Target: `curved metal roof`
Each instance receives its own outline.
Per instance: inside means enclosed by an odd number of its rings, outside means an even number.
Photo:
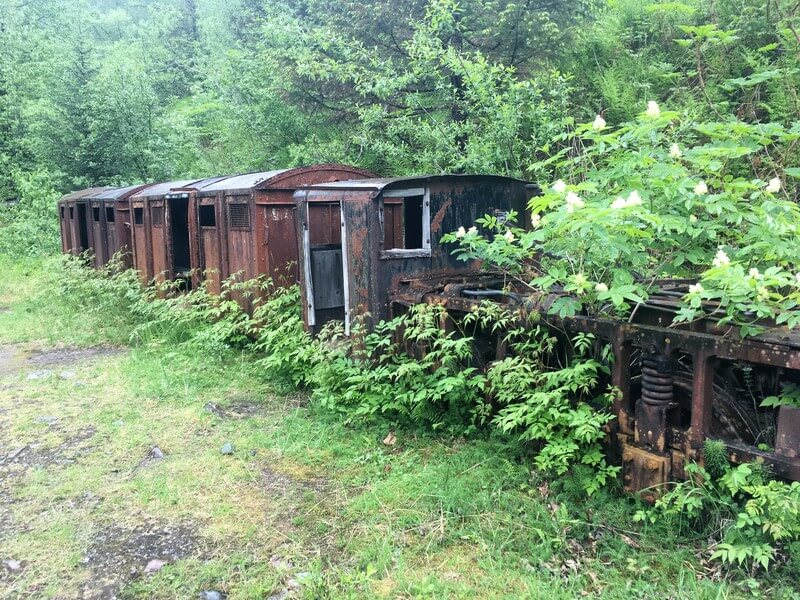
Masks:
[[[281,170],[264,171],[230,176],[219,179],[219,180],[203,186],[198,186],[198,189],[203,192],[214,192],[228,190],[248,189],[256,187],[260,183],[290,170],[291,169],[279,169]]]
[[[71,192],[71,193],[66,195],[59,199],[59,202],[65,201],[69,201],[73,200],[82,199],[104,191],[114,189],[110,187],[91,187],[93,188],[88,188]]]
[[[132,198],[141,198],[163,196],[167,194],[174,189],[184,188],[198,180],[181,180],[166,182],[156,183],[132,195]]]
[[[355,190],[368,190],[379,191],[389,188],[399,188],[426,184],[434,182],[450,180],[485,180],[517,182],[528,186],[529,182],[515,178],[497,175],[475,174],[445,174],[441,175],[431,175],[383,178],[360,179],[307,185],[308,189]]]

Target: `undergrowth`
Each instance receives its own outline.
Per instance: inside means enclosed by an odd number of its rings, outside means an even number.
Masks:
[[[439,326],[446,317],[441,307],[423,305],[370,330],[356,326],[351,336],[345,336],[339,324],[330,324],[313,340],[303,328],[297,287],[279,288],[268,282],[225,282],[221,296],[212,295],[202,286],[183,294],[171,286],[146,287],[116,259],[100,271],[86,267],[82,259],[60,257],[48,270],[51,285],[40,293],[55,294],[59,305],[88,323],[109,328],[111,338],[127,335],[127,343],[163,349],[173,360],[223,366],[225,359],[242,355],[269,381],[310,391],[314,407],[329,414],[342,416],[344,424],[383,423],[399,431],[448,439],[491,440],[511,461],[532,459],[540,477],[552,477],[551,486],[568,488],[575,502],[586,502],[586,494],[597,496],[599,511],[614,496],[601,488],[615,482],[619,468],[607,464],[602,449],[604,425],[612,418],[607,409],[614,390],[601,387],[609,356],[590,335],[574,338],[569,356],[559,354],[557,340],[546,327],[488,304],[452,329]],[[716,460],[712,443],[707,450],[707,468],[689,466],[690,480],[674,485],[653,508],[640,511],[636,517],[653,536],[680,534],[685,543],[695,544],[704,537],[712,541],[704,551],[711,558],[753,570],[780,564],[788,574],[797,571],[800,530],[800,484],[789,485],[772,480],[769,473],[754,465],[729,466],[723,455]],[[473,337],[480,331],[499,333],[508,347],[506,358],[486,364],[476,355]],[[253,315],[244,312],[234,298],[247,293],[255,296]]]

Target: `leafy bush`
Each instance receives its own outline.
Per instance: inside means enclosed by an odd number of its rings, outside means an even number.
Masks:
[[[652,102],[636,121],[611,129],[601,117],[560,137],[564,149],[536,167],[542,174],[555,168],[562,178],[529,203],[534,228],[529,232],[485,216],[480,222],[486,234],[473,229],[448,236],[445,241],[460,242],[454,253],[464,260],[480,259],[542,293],[560,289],[572,293],[553,302],[551,311],[563,317],[582,312],[623,316],[657,289],[660,278],[700,278],[685,297],[675,321],[688,321],[705,316],[704,300],[718,304],[712,315],[722,323],[736,325],[743,337],[758,332],[763,318],[793,327],[800,322],[800,277],[798,273],[800,208],[792,201],[794,186],[792,180],[800,171],[784,162],[790,148],[800,139],[800,123],[788,129],[778,124],[754,125],[735,120],[707,123],[684,121],[677,112],[665,112]]]
[[[411,308],[408,314],[380,324],[370,333],[357,326],[350,339],[345,337],[340,323],[329,326],[316,342],[317,355],[312,380],[314,398],[323,406],[348,413],[349,418],[365,418],[377,414],[386,414],[396,419],[426,424],[435,429],[444,429],[457,434],[468,433],[485,421],[485,377],[471,363],[473,351],[472,339],[444,330],[440,325],[445,315],[441,306],[420,305]]]
[[[59,247],[59,224],[55,214],[59,195],[54,186],[54,177],[42,170],[37,170],[30,173],[12,172],[11,176],[18,194],[17,203],[7,205],[0,201],[0,253],[16,257],[25,256],[38,256],[56,253]]]
[[[707,531],[714,540],[711,558],[730,564],[767,568],[783,554],[787,552],[791,544],[800,541],[800,482],[788,484],[769,479],[769,473],[759,464],[745,464],[732,468],[727,463],[718,478],[712,477],[708,470],[696,464],[689,464],[687,468],[688,479],[677,484],[657,501],[651,510],[638,512],[634,519],[654,523],[660,521],[683,532]],[[714,470],[720,468],[718,462],[714,462]]]

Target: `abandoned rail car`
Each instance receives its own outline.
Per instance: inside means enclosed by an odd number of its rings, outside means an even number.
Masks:
[[[139,273],[140,280],[145,284],[155,280],[159,282],[173,278],[178,274],[190,272],[196,265],[191,265],[188,206],[184,203],[168,203],[165,198],[174,188],[181,188],[193,183],[195,180],[181,180],[154,184],[129,196],[128,200],[133,252],[133,266]],[[175,233],[164,233],[167,228],[174,229]]]
[[[296,242],[293,192],[302,186],[315,183],[366,178],[375,174],[353,167],[334,164],[319,164],[310,166],[213,178],[175,186],[164,197],[167,210],[165,236],[165,264],[154,260],[154,271],[164,270],[170,279],[185,276],[184,267],[192,271],[195,285],[204,276],[211,292],[219,293],[222,280],[239,272],[243,281],[265,274],[281,286],[297,282],[298,247]],[[188,249],[188,262],[177,263]],[[189,241],[188,246],[181,247],[186,235]],[[175,217],[179,212],[182,216],[179,222]]]
[[[94,266],[99,267],[107,263],[113,255],[122,250],[127,250],[123,257],[128,267],[132,265],[130,254],[132,247],[128,201],[128,197],[147,188],[149,183],[123,187],[108,187],[90,188],[72,193],[60,199],[58,204],[62,252],[77,255],[87,250],[92,252]]]
[[[629,322],[587,315],[558,319],[546,313],[559,294],[539,295],[524,289],[509,290],[504,278],[485,274],[472,277],[422,277],[392,286],[390,294],[393,311],[399,313],[420,302],[444,305],[451,320],[457,321],[488,297],[507,304],[524,314],[534,310],[568,346],[568,336],[581,332],[594,334],[600,342],[612,345],[614,359],[609,382],[620,391],[612,408],[616,418],[609,430],[609,447],[622,464],[625,489],[654,498],[663,484],[685,478],[686,461],[702,462],[705,439],[721,439],[733,464],[754,461],[770,465],[777,477],[800,481],[800,409],[781,407],[776,410],[759,407],[763,398],[779,394],[782,384],[800,382],[800,334],[773,326],[758,336],[741,339],[739,332],[721,328],[712,317],[689,324],[673,324],[680,297],[688,292],[689,281],[662,281],[659,292],[638,308]],[[501,360],[507,350],[500,335],[491,340],[482,340],[481,347],[489,349],[484,361]]]
[[[94,187],[76,191],[62,197],[58,202],[58,206],[61,236],[62,252],[77,255],[89,250],[96,254],[95,242],[92,229],[90,203],[89,198],[95,194],[111,189],[107,187]]]
[[[389,316],[389,291],[422,274],[439,275],[465,273],[476,267],[457,260],[439,241],[442,234],[475,222],[477,218],[488,213],[503,218],[512,210],[522,217],[526,214],[526,203],[537,188],[522,181],[506,177],[479,175],[443,175],[337,182],[310,186],[294,194],[298,208],[297,235],[299,242],[304,322],[312,332],[329,320],[344,320],[346,332],[357,315],[376,321]]]

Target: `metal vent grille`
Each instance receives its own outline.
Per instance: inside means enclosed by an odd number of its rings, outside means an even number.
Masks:
[[[238,203],[236,204],[228,204],[228,215],[229,227],[232,229],[238,229],[249,230],[251,226],[250,217],[249,205]]]

